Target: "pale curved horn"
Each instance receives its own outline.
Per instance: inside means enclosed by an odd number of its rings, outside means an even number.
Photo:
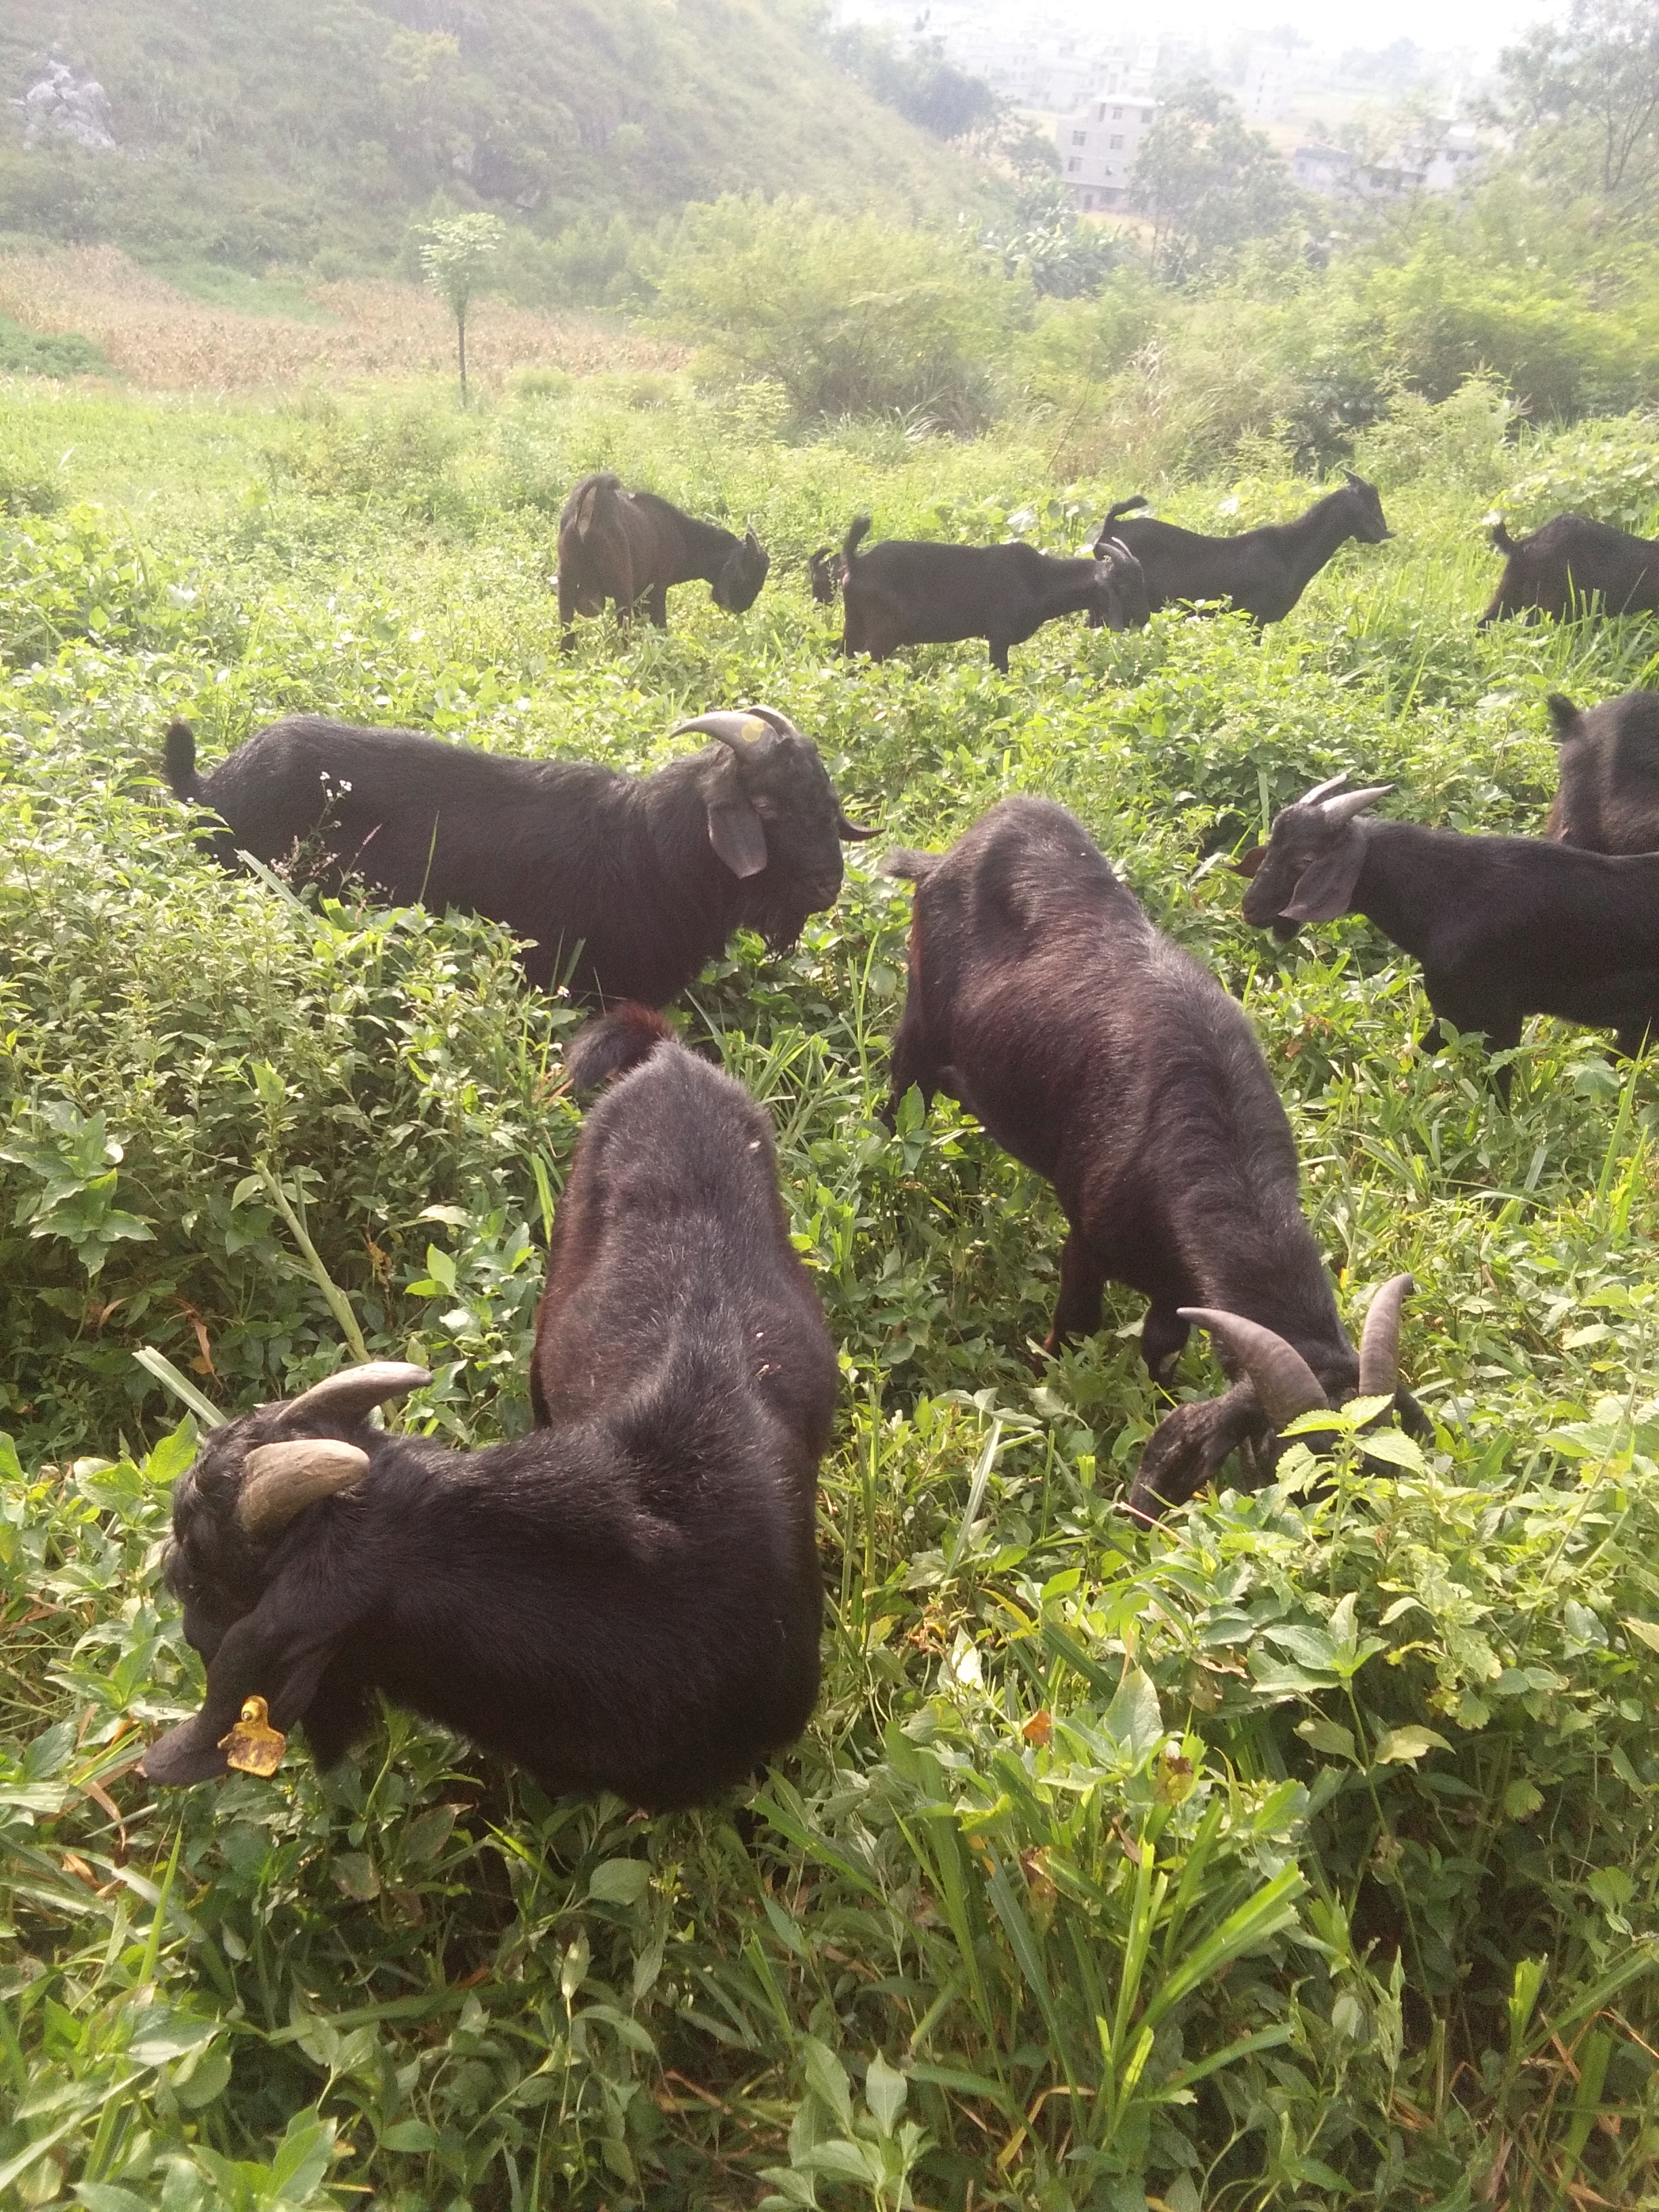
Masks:
[[[1348,771],[1344,771],[1313,787],[1294,803],[1298,805],[1310,805],[1322,802],[1348,780]]]
[[[1412,1275],[1403,1273],[1386,1280],[1373,1295],[1364,1322],[1359,1352],[1358,1395],[1362,1397],[1394,1396],[1399,1389],[1398,1354],[1402,1303],[1416,1288]]]
[[[347,1421],[361,1420],[373,1407],[424,1386],[433,1379],[428,1370],[404,1362],[381,1360],[362,1364],[327,1377],[281,1407],[283,1421],[326,1419]]]
[[[787,718],[776,710],[759,706],[736,711],[714,711],[677,726],[670,734],[702,733],[709,735],[738,752],[749,752],[760,744],[775,741],[782,735],[799,735]]]
[[[1264,1326],[1224,1310],[1195,1308],[1177,1309],[1180,1319],[1203,1327],[1226,1344],[1237,1358],[1275,1430],[1302,1413],[1327,1407],[1328,1401],[1324,1389],[1300,1353],[1283,1338]]]
[[[247,1535],[266,1539],[281,1530],[311,1503],[349,1487],[361,1480],[371,1464],[367,1452],[338,1440],[310,1438],[258,1446],[247,1453],[236,1509],[237,1520]]]
[[[1337,824],[1345,823],[1376,803],[1382,797],[1392,792],[1395,787],[1389,784],[1341,793],[1326,799],[1322,804],[1322,814],[1328,822]]]

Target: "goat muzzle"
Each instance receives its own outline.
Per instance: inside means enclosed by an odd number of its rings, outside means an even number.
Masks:
[[[1325,1390],[1299,1352],[1275,1332],[1245,1317],[1219,1310],[1182,1307],[1176,1310],[1181,1320],[1203,1327],[1228,1346],[1243,1369],[1273,1429],[1278,1430],[1301,1414],[1329,1406]]]

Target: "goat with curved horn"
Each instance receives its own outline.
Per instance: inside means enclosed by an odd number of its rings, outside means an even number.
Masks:
[[[1358,1394],[1362,1398],[1377,1396],[1395,1397],[1399,1389],[1399,1345],[1402,1304],[1416,1287],[1410,1273],[1400,1273],[1386,1280],[1373,1295],[1364,1325],[1359,1355]]]
[[[1322,801],[1322,811],[1328,821],[1338,824],[1346,823],[1373,805],[1382,797],[1392,792],[1395,787],[1389,784],[1338,793]]]
[[[243,1463],[243,1478],[236,1504],[236,1520],[246,1535],[266,1542],[283,1529],[310,1504],[348,1488],[361,1480],[370,1466],[369,1455],[356,1446],[332,1439],[304,1438],[275,1443],[251,1449]]]
[[[380,1360],[360,1364],[322,1380],[280,1407],[284,1421],[335,1419],[343,1423],[362,1420],[374,1407],[404,1395],[431,1382],[430,1370],[405,1362]]]
[[[714,710],[676,726],[671,734],[706,733],[738,753],[769,744],[782,736],[799,734],[792,722],[778,710],[758,705],[736,710]]]
[[[1329,1406],[1325,1389],[1300,1352],[1271,1329],[1243,1316],[1216,1309],[1186,1307],[1176,1309],[1180,1320],[1203,1327],[1228,1347],[1244,1370],[1269,1421],[1275,1430],[1303,1413]]]

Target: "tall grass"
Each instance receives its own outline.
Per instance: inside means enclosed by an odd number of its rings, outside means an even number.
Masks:
[[[1640,2204],[1656,2185],[1654,1700],[1659,1628],[1653,1079],[1581,1031],[1532,1024],[1504,1107],[1472,1043],[1415,1056],[1427,1013],[1412,965],[1357,921],[1279,947],[1242,926],[1221,855],[1299,788],[1340,769],[1397,783],[1397,811],[1464,828],[1535,829],[1553,784],[1545,691],[1597,699],[1654,673],[1650,626],[1474,629],[1494,567],[1479,518],[1647,465],[1641,424],[1514,442],[1490,393],[1398,412],[1370,434],[1396,540],[1343,551],[1282,626],[1164,617],[1125,638],[1056,624],[994,674],[974,647],[848,666],[804,586],[804,555],[866,507],[886,532],[1075,544],[1121,480],[1054,481],[1036,441],[952,445],[867,426],[808,445],[779,438],[763,394],[720,404],[652,379],[502,397],[463,424],[431,396],[280,410],[8,394],[5,434],[59,504],[2,523],[0,985],[0,1560],[9,1665],[0,1682],[0,2192],[104,2212],[234,2205],[1138,2208]],[[342,1297],[371,1351],[417,1355],[437,1376],[408,1417],[463,1444],[518,1428],[541,1248],[580,1122],[560,1079],[571,1007],[522,993],[489,925],[296,899],[198,855],[155,776],[161,726],[188,712],[210,758],[278,711],[322,708],[521,750],[650,765],[685,708],[773,698],[816,736],[849,807],[898,841],[940,844],[1007,789],[1051,793],[1079,811],[1163,925],[1212,964],[1249,1006],[1297,1130],[1309,1211],[1350,1315],[1382,1275],[1413,1271],[1405,1358],[1435,1436],[1380,1468],[1338,1424],[1310,1431],[1266,1492],[1212,1494],[1149,1535],[1116,1507],[1157,1407],[1136,1352],[1139,1300],[1114,1292],[1101,1334],[1037,1371],[1061,1229],[1051,1196],[950,1107],[876,1121],[903,975],[905,898],[864,863],[787,960],[743,939],[690,993],[684,1019],[772,1111],[793,1224],[843,1352],[844,1413],[822,1482],[825,1690],[809,1735],[740,1804],[642,1823],[616,1802],[562,1803],[398,1712],[344,1767],[156,1797],[131,1771],[143,1735],[191,1705],[200,1675],[158,1577],[168,1491],[194,1442],[146,1346],[225,1411],[296,1385],[343,1358]],[[591,624],[563,657],[548,594],[550,514],[571,476],[603,464],[715,514],[755,516],[775,565],[747,617],[678,592],[666,636]],[[1171,517],[1214,528],[1293,514],[1315,494],[1269,441],[1232,475],[1153,488]],[[1180,1389],[1216,1387],[1196,1344]]]

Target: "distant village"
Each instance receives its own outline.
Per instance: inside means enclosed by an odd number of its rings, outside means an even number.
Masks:
[[[1138,38],[1062,12],[1009,6],[1000,0],[840,0],[836,19],[886,31],[900,44],[933,41],[952,64],[977,76],[1054,132],[1062,177],[1080,213],[1125,207],[1139,145],[1157,115],[1160,90],[1199,76],[1228,90],[1252,125],[1265,131],[1290,165],[1297,185],[1321,197],[1377,201],[1455,191],[1478,167],[1486,148],[1470,113],[1480,72],[1468,52],[1427,53],[1404,39],[1376,52],[1321,48],[1290,32],[1214,38],[1170,35]]]

